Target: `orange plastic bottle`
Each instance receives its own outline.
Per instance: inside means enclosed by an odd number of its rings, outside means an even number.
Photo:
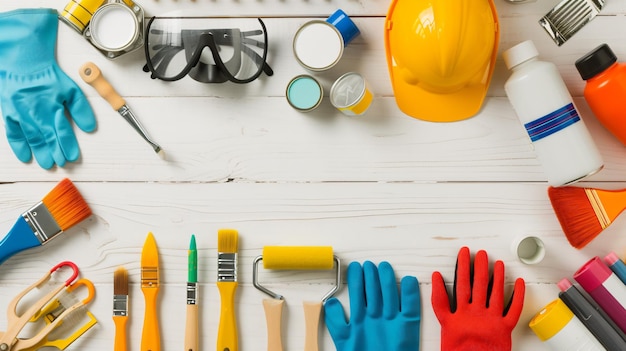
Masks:
[[[606,129],[616,137],[622,144],[626,145],[626,63],[618,63],[617,58],[613,52],[607,44],[602,44],[587,54],[576,61],[575,65],[582,78],[586,83],[584,91],[584,96],[593,113]]]

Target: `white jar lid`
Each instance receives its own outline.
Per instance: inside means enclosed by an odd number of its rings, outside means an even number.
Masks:
[[[540,56],[532,40],[528,40],[518,44],[503,52],[502,56],[507,67],[509,69],[522,63],[528,60]]]

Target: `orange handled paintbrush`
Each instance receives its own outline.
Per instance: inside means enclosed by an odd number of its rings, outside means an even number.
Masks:
[[[607,190],[570,186],[562,187],[548,187],[548,194],[553,208],[567,239],[573,247],[580,249],[584,247],[612,223],[626,207],[626,189],[618,190]]]
[[[22,251],[46,244],[46,243],[91,215],[91,210],[79,191],[69,179],[65,178],[56,185],[43,199],[21,215],[7,235],[0,242],[0,264],[12,256]]]
[[[157,300],[157,296],[159,291],[160,281],[158,251],[155,239],[152,233],[148,233],[142,252],[141,259],[141,289],[144,295],[145,301],[145,312],[140,351],[160,351],[160,333],[158,317]]]
[[[115,326],[114,351],[127,351],[127,343],[126,328],[128,317],[129,306],[128,291],[129,293],[128,284],[128,272],[124,267],[120,267],[114,271],[114,285],[113,308],[113,319]]]

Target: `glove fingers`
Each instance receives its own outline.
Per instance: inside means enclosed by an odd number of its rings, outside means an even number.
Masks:
[[[401,281],[401,295],[400,300],[401,306],[400,308],[403,315],[407,317],[413,317],[413,318],[421,316],[421,300],[419,287],[419,283],[416,277],[412,276],[404,276]],[[446,294],[446,301],[447,299],[447,292]]]
[[[341,340],[346,338],[350,335],[346,335],[348,332],[348,323],[344,309],[340,302],[337,298],[329,298],[324,305],[324,315],[325,323],[333,340],[337,343],[337,340]]]
[[[32,152],[20,124],[10,116],[14,116],[7,113],[5,122],[6,134],[8,142],[12,150],[18,159],[22,162],[29,162],[32,158]]]
[[[512,330],[517,323],[520,317],[523,307],[525,292],[525,281],[521,278],[517,278],[515,284],[513,294],[510,302],[505,313],[504,321]]]
[[[489,266],[487,253],[483,250],[479,250],[476,255],[474,259],[474,271],[472,287],[472,303],[480,303],[481,306],[487,306],[487,293],[489,285]]]
[[[347,272],[347,281],[350,304],[350,321],[360,321],[364,319],[366,305],[365,290],[365,286],[362,266],[357,262],[351,262],[348,267]]]
[[[457,306],[469,304],[471,297],[471,261],[469,249],[466,247],[462,247],[458,254],[455,274],[452,304],[453,302],[453,311],[457,310]]]
[[[78,87],[74,81],[58,68],[59,72],[59,79],[62,79],[66,91],[62,92],[65,94],[65,105],[76,125],[82,130],[86,132],[92,132],[96,126],[96,120],[92,109],[82,90]]]
[[[500,313],[502,313],[504,309],[504,265],[502,261],[498,260],[494,265],[494,269],[493,280],[491,290],[491,294],[489,300],[489,308]]]
[[[383,303],[383,317],[390,319],[397,315],[400,310],[400,304],[397,284],[394,272],[392,266],[387,262],[381,262],[378,267],[378,269],[381,287],[381,295]]]
[[[378,317],[382,315],[382,308],[383,304],[380,279],[377,267],[370,260],[363,263],[363,269],[365,284],[365,296],[367,315],[374,317]]]
[[[55,162],[49,148],[46,138],[42,132],[34,125],[30,123],[22,123],[21,125],[23,133],[27,141],[36,160],[41,167],[45,169],[51,169]]]
[[[445,319],[451,312],[450,302],[449,298],[442,275],[438,271],[434,271],[432,275],[432,286],[431,303],[433,307],[434,312],[438,320],[442,323]]]
[[[80,154],[80,150],[78,144],[74,130],[66,117],[62,108],[57,111],[57,115],[55,119],[55,127],[56,137],[53,155],[56,162],[59,166],[63,166],[65,164],[66,160],[72,162],[77,160]]]

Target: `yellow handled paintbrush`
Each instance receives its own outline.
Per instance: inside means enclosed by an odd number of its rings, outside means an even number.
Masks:
[[[221,299],[220,318],[217,340],[217,351],[238,351],[238,340],[235,307],[234,303],[236,290],[238,285],[237,278],[237,262],[238,240],[238,232],[233,229],[220,229],[218,232],[218,273],[217,286],[219,290]]]

